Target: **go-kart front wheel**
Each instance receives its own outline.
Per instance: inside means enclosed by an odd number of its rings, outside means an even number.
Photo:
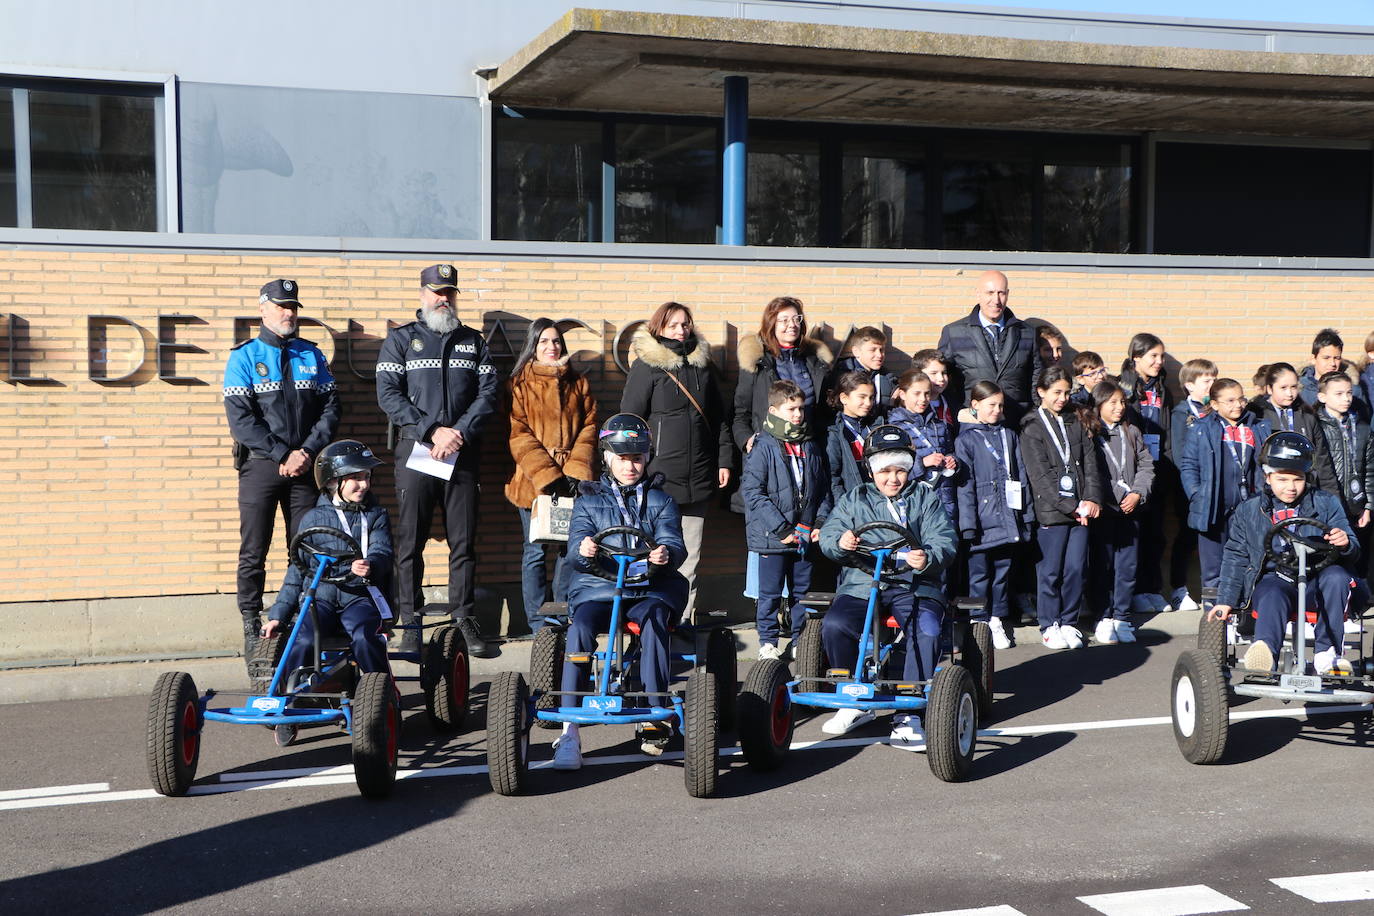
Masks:
[[[532,691],[537,693],[536,709],[551,710],[559,706],[559,696],[556,692],[561,678],[566,646],[566,628],[547,623],[536,634],[531,648],[529,686]],[[561,723],[535,719],[534,726],[545,729],[560,729]]]
[[[789,751],[794,727],[793,707],[788,692],[789,670],[779,659],[763,659],[754,664],[745,680],[737,701],[737,731],[742,752],[751,768],[760,771],[770,771],[778,768]]]
[[[729,731],[735,725],[738,666],[734,633],[727,627],[715,627],[708,634],[706,652],[706,667],[715,677],[719,728],[721,732]]]
[[[488,702],[488,768],[491,787],[498,794],[508,796],[517,794],[521,791],[528,772],[529,692],[523,676],[518,672],[506,671],[497,675],[491,684]]]
[[[367,672],[362,674],[352,700],[352,752],[356,783],[361,794],[368,798],[382,798],[390,794],[394,788],[399,755],[400,717],[399,695],[390,675],[384,672]]]
[[[147,724],[146,751],[149,776],[157,793],[169,796],[184,796],[194,780],[198,762],[202,724],[197,692],[192,676],[184,672],[166,672],[159,677],[151,697]]]
[[[462,725],[468,711],[470,666],[465,641],[455,626],[449,625],[437,629],[429,641],[423,662],[426,672],[424,687],[427,714],[436,729],[447,732],[457,731]]]
[[[1204,649],[1189,649],[1180,654],[1174,668],[1171,686],[1171,712],[1175,738],[1185,759],[1194,764],[1209,764],[1217,762],[1224,754],[1229,732],[1229,707],[1227,687],[1220,661]]]
[[[1213,619],[1209,614],[1203,614],[1200,621],[1197,639],[1197,648],[1216,660],[1219,665],[1224,664],[1227,652],[1226,629],[1227,625],[1225,621]]]
[[[689,676],[684,704],[686,723],[684,734],[684,775],[687,791],[693,798],[707,798],[715,794],[719,767],[719,705],[717,680],[713,673],[703,668],[695,668]]]
[[[833,686],[828,682],[810,680],[822,678],[826,675],[828,665],[822,641],[822,617],[808,617],[798,638],[794,658],[796,676],[801,682],[799,689],[805,692],[832,692]]]
[[[978,723],[977,688],[972,674],[964,666],[947,664],[936,671],[929,693],[925,725],[928,762],[933,773],[942,781],[953,782],[963,780],[971,770],[976,742]]]
[[[974,676],[980,722],[987,722],[991,717],[994,699],[993,686],[995,670],[995,649],[989,623],[982,621],[969,621],[964,636],[962,650],[963,664]]]

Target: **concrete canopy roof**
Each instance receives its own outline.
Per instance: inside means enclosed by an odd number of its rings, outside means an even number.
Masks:
[[[488,75],[490,98],[505,106],[634,113],[721,116],[724,76],[749,76],[751,118],[1079,131],[1159,131],[1369,140],[1374,122],[1374,55],[1312,54],[1111,45],[681,15],[574,9]]]

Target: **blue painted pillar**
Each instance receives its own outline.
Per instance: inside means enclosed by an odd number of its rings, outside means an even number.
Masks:
[[[727,75],[724,82],[725,97],[724,106],[725,134],[724,139],[722,213],[722,243],[728,245],[746,245],[747,141],[748,105],[748,77]]]

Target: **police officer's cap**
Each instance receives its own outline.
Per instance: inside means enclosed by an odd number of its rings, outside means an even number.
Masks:
[[[384,463],[374,455],[369,448],[358,440],[344,439],[331,443],[321,450],[314,463],[314,475],[318,490],[323,490],[328,482],[351,474],[369,470]]]
[[[900,426],[885,424],[874,428],[867,438],[864,448],[864,455],[868,456],[887,451],[900,451],[915,455],[915,449],[910,435]]]
[[[433,291],[439,291],[449,289],[458,290],[456,283],[456,271],[452,264],[436,264],[423,269],[421,273],[421,285]]]
[[[1313,444],[1307,437],[1299,433],[1290,431],[1280,431],[1269,436],[1260,447],[1258,457],[1259,463],[1266,474],[1281,471],[1286,471],[1303,474],[1310,474],[1313,464]]]
[[[652,441],[648,424],[640,416],[630,413],[620,413],[609,418],[602,426],[599,433],[599,441],[602,451],[610,451],[618,455],[639,454],[649,455],[651,451]]]
[[[298,284],[292,279],[274,279],[263,285],[260,290],[260,303],[272,302],[280,306],[300,306]]]

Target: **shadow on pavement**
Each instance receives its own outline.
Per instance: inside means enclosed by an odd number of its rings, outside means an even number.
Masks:
[[[1099,685],[1144,665],[1154,648],[1169,641],[1167,634],[1154,631],[1139,632],[1137,643],[1108,646],[1092,646],[1076,650],[1038,650],[1044,653],[1007,668],[998,668],[993,684],[996,692],[995,717],[983,725],[1009,720],[1059,703],[1090,685]]]
[[[1065,747],[1075,739],[1076,735],[1070,732],[1056,732],[1012,738],[979,738],[977,752],[967,781],[974,782],[1001,775]]]

